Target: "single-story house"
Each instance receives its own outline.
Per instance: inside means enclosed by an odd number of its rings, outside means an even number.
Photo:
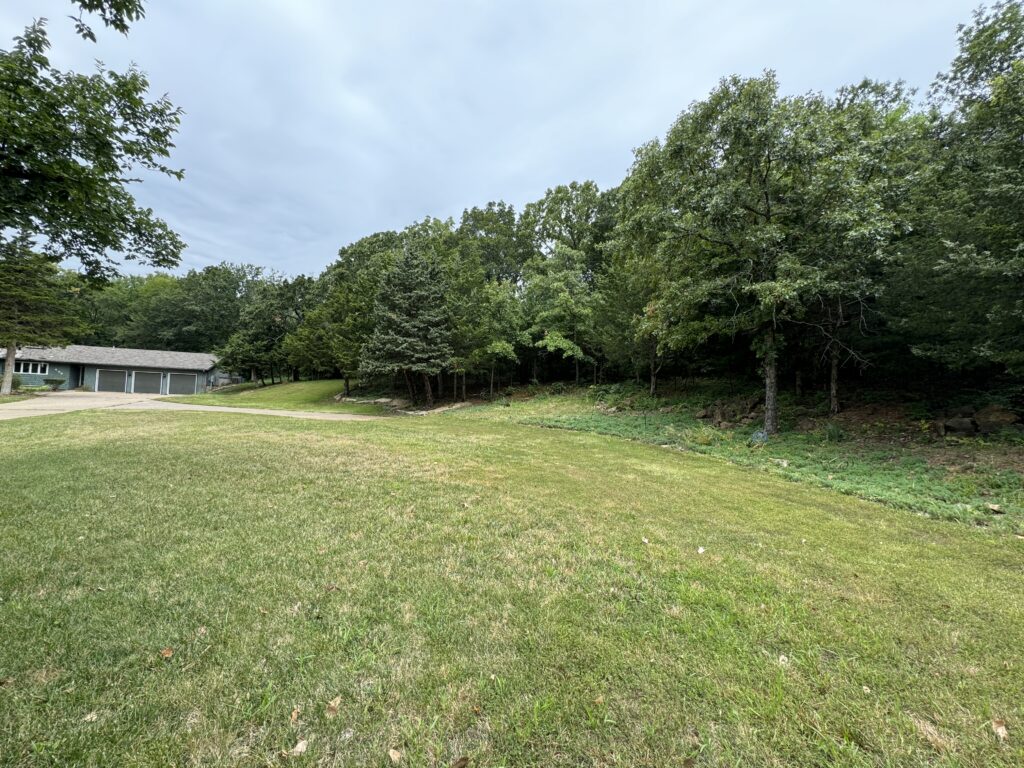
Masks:
[[[25,347],[18,350],[14,364],[14,372],[25,386],[40,386],[61,380],[56,389],[83,389],[91,391],[166,394],[192,394],[206,390],[218,382],[217,359],[213,354],[77,345],[63,347]],[[0,350],[0,373],[6,363],[6,350]]]

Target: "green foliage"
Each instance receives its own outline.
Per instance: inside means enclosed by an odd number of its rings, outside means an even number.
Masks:
[[[448,310],[444,280],[440,262],[445,255],[438,249],[444,247],[438,240],[438,224],[428,221],[407,231],[405,235],[402,254],[384,278],[375,303],[373,332],[361,350],[360,369],[367,376],[388,376],[417,374],[425,378],[427,402],[432,400],[429,379],[449,366],[453,357],[451,321]]]
[[[415,373],[407,386],[416,398],[436,387],[492,392],[514,382],[635,380],[653,398],[663,377],[729,374],[742,381],[755,374],[764,377],[766,433],[795,420],[785,392],[793,384],[813,399],[828,391],[831,411],[839,412],[852,377],[939,379],[951,372],[985,386],[1024,375],[1024,147],[1024,12],[1018,0],[980,9],[959,32],[959,52],[922,107],[900,85],[866,81],[822,93],[787,96],[771,71],[756,77],[725,77],[708,95],[685,108],[663,138],[642,145],[622,185],[602,191],[591,180],[555,186],[519,212],[501,200],[466,209],[458,221],[427,219],[398,232],[379,232],[340,249],[338,259],[320,277],[289,280],[226,264],[181,276],[128,277],[79,297],[88,342],[188,350],[221,349],[244,372],[349,378],[361,369],[396,384]],[[126,76],[129,106],[147,140],[96,160],[168,170],[160,164],[178,116],[169,104],[146,104],[141,81]],[[55,105],[76,93],[39,58],[46,45],[38,29],[2,60],[44,104]],[[118,2],[84,4],[117,29],[138,18],[138,5]],[[98,76],[99,102],[118,79]],[[59,125],[32,147],[61,136],[67,127]],[[104,274],[106,267],[86,261],[87,271]],[[10,131],[36,130],[16,120]]]
[[[288,363],[284,340],[303,323],[309,300],[314,291],[313,280],[301,276],[290,280],[272,277],[254,283],[246,302],[240,312],[238,329],[231,335],[220,350],[221,364],[225,369],[250,373],[254,379],[269,375],[273,383],[277,375],[283,375]]]
[[[37,21],[16,38],[13,48],[0,52],[0,143],[5,148],[0,157],[0,242],[10,242],[11,237],[26,236],[38,242],[43,252],[55,259],[76,259],[91,277],[108,277],[116,272],[111,252],[157,266],[175,266],[184,244],[150,209],[137,206],[128,186],[141,169],[180,178],[182,173],[166,164],[182,112],[165,98],[147,101],[148,82],[142,72],[133,68],[122,74],[100,68],[92,77],[54,69],[46,56],[50,44],[42,21]],[[116,26],[133,19],[135,3],[84,2],[88,9],[102,11],[104,20]]]
[[[73,307],[73,297],[81,286],[58,269],[53,259],[34,252],[26,236],[6,241],[0,240],[0,297],[2,304],[0,311],[0,346],[5,352],[6,360],[0,394],[9,395],[13,388],[13,359],[17,349],[24,346],[63,345],[81,329]]]

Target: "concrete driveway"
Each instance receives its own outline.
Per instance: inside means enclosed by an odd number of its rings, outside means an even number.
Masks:
[[[57,414],[90,409],[156,410],[165,411],[205,411],[275,416],[316,420],[347,421],[371,420],[379,417],[354,414],[214,406],[208,406],[158,400],[162,395],[148,394],[131,394],[102,392],[60,391],[40,394],[25,400],[0,405],[0,420],[4,420]]]
[[[157,395],[113,393],[101,392],[60,391],[34,395],[25,400],[0,405],[0,420],[57,414],[89,409],[118,407],[124,405],[153,399]]]

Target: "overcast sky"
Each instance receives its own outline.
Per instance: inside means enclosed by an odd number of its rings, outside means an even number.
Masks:
[[[166,93],[186,111],[172,161],[187,172],[184,182],[159,179],[138,187],[138,198],[168,221],[188,243],[182,269],[226,261],[257,263],[288,274],[316,274],[333,259],[339,247],[377,230],[398,229],[425,216],[458,217],[464,208],[501,199],[520,207],[556,184],[590,178],[604,188],[620,183],[631,162],[633,147],[665,132],[677,114],[728,74],[752,75],[774,68],[786,93],[825,90],[862,79],[903,80],[923,91],[954,54],[956,24],[967,21],[976,0],[756,0],[599,1],[595,0],[344,2],[340,0],[149,0],[146,18],[125,38],[95,23],[99,44],[86,43],[73,34],[68,0],[3,0],[0,11],[1,48],[36,16],[49,17],[55,66],[89,70],[95,58],[118,70],[133,61],[148,73],[154,94]]]

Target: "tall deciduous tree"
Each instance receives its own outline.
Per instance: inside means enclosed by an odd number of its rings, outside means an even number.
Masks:
[[[886,309],[916,354],[938,361],[955,370],[986,367],[1024,374],[1024,197],[1024,32],[1024,10],[1017,0],[977,11],[972,22],[960,28],[960,50],[949,71],[939,77],[933,89],[934,106],[931,140],[921,145],[923,183],[917,186],[914,235],[906,239],[890,278],[893,290]]]
[[[0,242],[21,234],[32,237],[47,255],[59,259],[75,258],[89,276],[108,277],[117,271],[111,253],[159,266],[175,266],[184,245],[175,233],[149,209],[138,206],[128,188],[141,169],[180,178],[183,173],[165,164],[182,112],[165,98],[147,101],[148,82],[141,72],[133,68],[122,74],[100,68],[96,74],[89,76],[54,69],[45,55],[49,44],[42,22],[37,22],[16,39],[13,49],[0,52],[0,178]]]

